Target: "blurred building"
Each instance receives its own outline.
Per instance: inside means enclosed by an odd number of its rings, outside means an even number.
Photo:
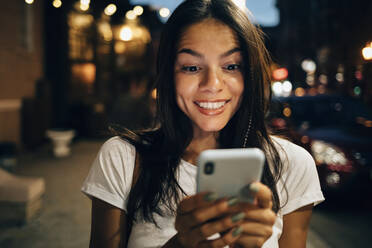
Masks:
[[[153,10],[145,6],[136,8],[130,5],[128,0],[114,3],[107,0],[98,1],[66,0],[61,8],[55,8],[50,4],[45,5],[46,11],[46,76],[52,83],[52,90],[53,108],[52,127],[72,128],[76,130],[79,136],[93,137],[104,136],[110,123],[109,115],[113,107],[121,96],[128,93],[134,78],[140,78],[150,83],[154,73],[153,65],[154,59],[154,44],[153,40],[161,24]],[[88,4],[84,7],[83,2]]]
[[[145,87],[143,94],[149,96],[154,70],[154,61],[161,23],[156,9],[145,6],[133,9],[128,0],[120,1],[114,4],[108,0],[97,1],[81,0],[55,0],[51,1],[35,0],[26,0],[22,1],[11,1],[0,9],[0,18],[2,22],[0,48],[0,142],[13,142],[19,147],[34,148],[46,141],[45,133],[47,129],[76,129],[78,136],[94,137],[105,135],[109,121],[109,115],[122,97],[130,92],[130,88],[137,83],[134,79],[141,78],[138,84]]]
[[[151,86],[155,72],[154,66],[160,31],[162,26],[160,10],[150,6],[143,6],[135,9],[128,0],[114,2],[107,0],[96,1],[84,0],[26,0],[9,2],[0,9],[0,18],[2,22],[0,48],[0,142],[9,141],[31,148],[39,145],[45,141],[45,130],[52,128],[71,128],[76,130],[79,136],[94,137],[104,134],[110,121],[133,127],[133,123],[128,124],[127,119],[117,115],[130,104],[121,104],[134,96],[137,100],[149,97]],[[269,37],[267,44],[277,64],[288,69],[288,78],[293,84],[293,88],[304,87],[338,92],[371,101],[371,63],[363,59],[361,52],[366,43],[372,41],[372,34],[369,27],[372,17],[372,2],[364,0],[310,0],[276,0],[280,15],[280,23],[277,27],[263,28]],[[313,61],[317,69],[309,76],[300,66],[305,59]],[[134,89],[141,89],[142,95],[130,93]],[[139,116],[139,120],[148,120]]]
[[[314,61],[317,67],[311,87],[322,85],[331,91],[341,92],[356,97],[362,98],[366,101],[370,101],[371,95],[372,78],[368,74],[368,69],[370,62],[366,62],[362,56],[362,49],[367,43],[372,41],[372,35],[370,23],[372,23],[372,1],[360,0],[351,1],[347,0],[277,0],[277,4],[280,14],[280,25],[272,31],[274,47],[274,56],[278,63],[288,68],[290,80],[294,82],[306,82],[306,73],[301,69],[301,64],[306,58]]]
[[[5,141],[20,144],[22,137],[21,133],[22,127],[22,112],[25,103],[35,95],[37,81],[43,77],[44,49],[43,30],[44,26],[43,9],[43,1],[40,0],[31,5],[27,4],[23,1],[8,1],[4,3],[0,10],[0,20],[1,24],[0,35],[0,129],[0,143]],[[32,128],[33,123],[24,123]],[[32,118],[38,118],[38,113]]]

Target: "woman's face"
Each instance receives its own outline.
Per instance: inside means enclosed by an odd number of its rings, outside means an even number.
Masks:
[[[213,19],[208,19],[187,28],[181,37],[177,51],[177,55],[175,65],[175,78],[176,100],[179,107],[191,120],[194,128],[194,135],[200,135],[209,132],[217,132],[224,128],[239,107],[244,89],[244,82],[242,70],[242,56],[239,43],[237,38],[235,32],[226,25]]]

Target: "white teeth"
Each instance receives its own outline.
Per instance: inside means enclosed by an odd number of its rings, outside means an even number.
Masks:
[[[198,106],[202,108],[209,109],[218,109],[225,105],[226,103],[226,101],[222,101],[224,102],[197,102]]]

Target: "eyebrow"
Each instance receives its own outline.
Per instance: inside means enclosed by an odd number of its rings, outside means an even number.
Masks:
[[[186,53],[184,54],[189,54],[196,57],[203,58],[203,55],[191,49],[186,48],[182,48],[184,49],[179,50],[177,54]],[[226,57],[232,54],[237,52],[241,52],[241,49],[237,47],[232,49],[231,49],[224,53],[219,56],[222,58]]]

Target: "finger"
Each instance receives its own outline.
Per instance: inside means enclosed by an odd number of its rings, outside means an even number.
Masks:
[[[197,237],[198,240],[203,240],[217,233],[226,233],[231,229],[236,226],[242,223],[244,219],[246,213],[242,212],[230,216],[219,219],[214,221],[208,222],[192,230],[191,235],[193,237]]]
[[[206,240],[198,244],[198,247],[202,248],[207,247],[221,247],[230,246],[235,242],[236,242],[242,233],[243,232],[243,228],[239,226],[233,228],[228,232],[216,239],[210,240]]]
[[[182,215],[190,212],[202,207],[210,205],[218,199],[218,195],[216,193],[210,192],[203,192],[198,194],[188,197],[181,201],[178,207],[177,212]]]
[[[271,227],[275,223],[277,216],[271,209],[267,208],[264,209],[261,208],[257,209],[245,210],[245,220],[252,222],[258,222],[264,224],[271,225]]]
[[[266,239],[267,239],[271,236],[273,232],[273,228],[272,225],[269,225],[256,222],[245,222],[240,225],[243,229],[243,235],[246,236],[258,236],[263,237]]]
[[[229,205],[228,201],[224,200],[219,200],[212,204],[195,210],[185,215],[183,215],[179,216],[179,219],[184,222],[184,225],[188,228],[198,227],[199,226],[203,223],[208,222],[215,221],[216,218],[220,219],[227,215],[228,215]]]
[[[243,247],[262,247],[266,241],[267,239],[261,236],[247,236],[243,234],[234,242],[238,245],[235,247],[240,247],[240,245]]]
[[[256,192],[256,200],[258,205],[263,208],[272,208],[272,193],[270,189],[265,185],[259,182],[255,182],[250,185],[250,187],[251,191]]]
[[[242,201],[243,202],[238,202],[238,203],[234,205],[229,207],[229,209],[228,213],[231,214],[238,212],[244,211],[247,212],[253,210],[257,210],[261,209],[262,211],[262,208],[258,206],[251,203],[249,203]]]

